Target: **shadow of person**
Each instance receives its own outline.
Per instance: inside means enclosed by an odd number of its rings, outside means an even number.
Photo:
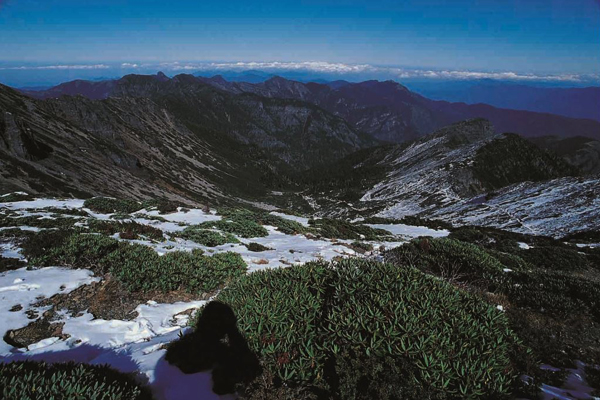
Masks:
[[[169,345],[165,359],[170,364],[176,366],[184,373],[191,374],[212,369],[213,389],[214,394],[223,394],[235,392],[237,384],[250,382],[260,374],[260,367],[258,359],[248,346],[246,341],[237,328],[237,319],[232,309],[226,304],[216,301],[212,301],[205,306],[198,320],[197,326],[195,331],[182,337],[177,341]]]

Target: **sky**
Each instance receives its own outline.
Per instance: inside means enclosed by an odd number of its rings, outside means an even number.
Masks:
[[[278,62],[293,68],[323,65],[340,69],[367,65],[371,68],[395,68],[399,76],[405,71],[432,71],[516,74],[526,76],[600,76],[600,0],[379,0],[292,0],[163,1],[149,0],[0,0],[0,79],[26,74],[51,75],[51,67],[73,67],[74,75],[90,75],[89,70],[99,70],[96,75],[117,74],[111,68],[117,65],[128,70],[144,65],[223,65],[242,62],[241,66]]]

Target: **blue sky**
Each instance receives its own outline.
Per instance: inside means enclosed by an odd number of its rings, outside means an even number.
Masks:
[[[414,0],[377,1],[321,0],[300,1],[202,0],[189,1],[41,0],[0,0],[0,62],[13,67],[30,63],[62,64],[194,62],[275,61],[299,62],[318,61],[333,63],[477,71],[507,71],[524,74],[600,74],[600,0],[456,0],[448,1]]]

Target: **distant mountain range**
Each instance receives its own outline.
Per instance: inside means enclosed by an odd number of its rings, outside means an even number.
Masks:
[[[275,77],[257,83],[231,82],[219,76],[208,78],[183,74],[170,78],[161,73],[154,75],[127,75],[120,79],[101,81],[72,81],[41,91],[19,91],[0,85],[0,190],[77,196],[104,195],[139,198],[164,197],[190,203],[264,202],[289,207],[304,207],[325,215],[361,216],[366,215],[402,216],[412,214],[439,217],[443,209],[459,218],[460,212],[480,212],[479,197],[485,203],[492,193],[505,193],[505,200],[520,205],[518,185],[528,182],[533,196],[538,184],[550,191],[555,179],[564,191],[562,197],[576,201],[577,175],[599,173],[600,122],[532,112],[430,100],[393,81],[306,83]],[[592,176],[584,189],[598,183]]]
[[[210,78],[179,75],[173,78],[176,81],[185,80],[196,85],[203,83],[232,94],[254,94],[271,98],[301,100],[315,105],[342,118],[352,125],[356,130],[364,132],[379,140],[396,143],[414,139],[434,131],[446,125],[466,119],[482,117],[490,120],[499,132],[513,132],[528,137],[534,137],[552,135],[560,137],[583,136],[600,140],[600,122],[588,120],[563,117],[552,114],[510,110],[483,105],[471,105],[430,100],[411,91],[394,81],[369,81],[354,83],[339,81],[323,84],[311,82],[305,83],[290,80],[279,77],[273,77],[259,83],[237,82],[226,81],[221,75]],[[128,76],[121,79],[97,82],[85,81],[76,81],[65,83],[43,91],[24,91],[28,95],[42,99],[56,97],[63,95],[80,95],[93,99],[102,99],[127,94],[122,92],[123,82],[129,80]],[[170,79],[160,72],[155,79],[167,81]]]
[[[471,104],[485,103],[496,107],[556,114],[576,118],[585,118],[600,121],[600,87],[572,88],[557,88],[537,87],[495,82],[484,82],[480,83],[464,82],[451,84],[427,85],[415,85],[418,92],[434,99]]]

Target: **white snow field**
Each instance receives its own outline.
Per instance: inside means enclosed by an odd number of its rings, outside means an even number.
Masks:
[[[187,375],[164,361],[165,344],[177,339],[180,333],[185,333],[189,317],[181,312],[200,308],[206,301],[178,302],[171,304],[159,304],[151,302],[137,306],[138,317],[130,321],[96,319],[88,312],[75,316],[59,311],[60,318],[57,322],[64,322],[62,333],[70,336],[66,340],[55,337],[45,339],[24,349],[14,348],[4,341],[0,341],[0,363],[24,359],[44,360],[49,362],[70,361],[110,365],[123,372],[139,372],[159,400],[216,399],[234,399],[235,395],[219,396],[213,393],[210,372]],[[284,267],[316,260],[330,260],[335,257],[358,256],[356,252],[347,246],[352,240],[334,240],[309,238],[303,235],[287,235],[267,225],[268,236],[248,239],[238,238],[241,243],[207,247],[191,241],[169,236],[172,232],[182,231],[187,225],[222,219],[215,212],[205,213],[200,209],[180,210],[174,213],[159,215],[157,211],[142,210],[135,213],[134,221],[161,229],[168,238],[163,242],[153,242],[149,240],[131,240],[154,248],[160,254],[176,250],[190,251],[198,247],[208,253],[232,251],[239,253],[247,264],[249,273],[260,269]],[[35,319],[28,319],[26,312],[41,299],[60,293],[68,293],[78,287],[102,279],[92,276],[92,271],[50,267],[30,270],[24,268],[0,273],[0,334],[4,335],[6,331],[25,327]],[[83,208],[83,200],[37,199],[0,204],[0,209],[7,209],[21,216],[38,215],[42,218],[51,218],[52,212],[39,210],[48,207],[84,210],[97,219],[110,219],[111,214],[99,214]],[[377,247],[393,248],[417,236],[446,236],[449,232],[405,225],[372,225],[377,228],[388,230],[398,238],[395,242],[368,242]],[[9,242],[1,244],[0,250],[4,257],[23,259],[18,247]],[[263,252],[251,252],[242,243],[258,243],[271,249]],[[274,212],[273,214],[308,226],[308,219]],[[19,311],[9,311],[16,305],[23,306]],[[21,226],[20,229],[37,230],[37,228]],[[151,220],[158,215],[166,221]],[[40,316],[45,309],[35,309]]]

